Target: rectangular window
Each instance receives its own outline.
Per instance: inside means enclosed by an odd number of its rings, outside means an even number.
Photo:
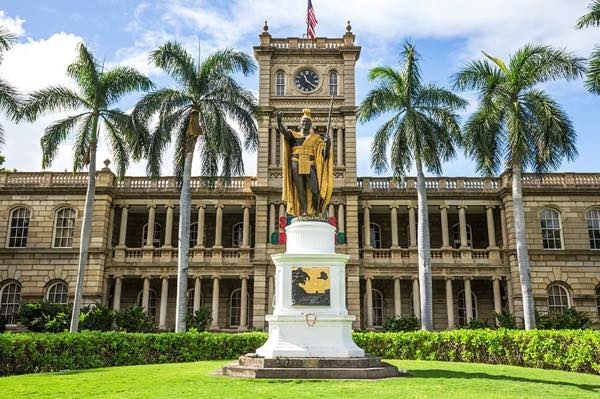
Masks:
[[[75,210],[71,208],[63,208],[57,212],[55,228],[54,243],[54,247],[63,248],[68,248],[72,247],[73,241],[75,218]]]
[[[30,211],[26,208],[19,208],[11,211],[9,239],[8,242],[8,247],[19,248],[26,247],[27,242],[28,230],[30,219]]]
[[[558,212],[552,209],[544,209],[541,214],[541,229],[543,244],[543,249],[562,249],[560,217]]]
[[[336,72],[331,72],[329,76],[329,94],[335,96],[339,95],[338,94],[338,76]]]
[[[276,95],[279,96],[283,96],[284,94],[285,83],[284,82],[284,73],[282,72],[278,72],[276,76]]]
[[[588,230],[590,241],[590,248],[594,250],[600,250],[600,209],[593,209],[587,212],[587,220]]]

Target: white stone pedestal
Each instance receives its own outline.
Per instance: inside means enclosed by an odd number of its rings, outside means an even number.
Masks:
[[[287,238],[286,253],[271,256],[276,266],[275,287],[275,304],[273,315],[266,316],[269,326],[269,337],[266,343],[255,352],[259,355],[268,358],[279,357],[363,357],[365,352],[352,341],[352,326],[355,316],[349,315],[346,306],[345,267],[350,256],[335,253],[335,228],[327,223],[312,221],[296,221],[286,228]],[[316,267],[329,268],[328,278],[330,282],[329,305],[294,305],[292,297],[292,270],[298,267],[305,268]]]

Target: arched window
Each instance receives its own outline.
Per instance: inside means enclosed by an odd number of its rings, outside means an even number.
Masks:
[[[465,292],[466,291],[462,290],[457,293],[457,305],[458,325],[462,327],[466,326],[468,322],[467,317],[465,296]],[[474,292],[471,292],[472,302],[473,320],[478,318],[477,302],[477,298]]]
[[[14,208],[10,213],[10,218],[8,240],[7,246],[15,248],[22,247],[26,247],[29,225],[31,214],[30,210],[24,207]]]
[[[285,75],[283,71],[279,71],[276,75],[276,95],[279,96],[283,96],[285,92]]]
[[[558,283],[553,283],[547,288],[548,300],[548,311],[551,312],[561,313],[567,309],[571,306],[571,302],[569,294],[567,289],[562,285]]]
[[[452,229],[453,233],[453,248],[458,250],[461,246],[460,229],[460,224],[458,223],[453,225]],[[472,242],[472,229],[470,225],[466,223],[467,241],[468,247],[473,247]]]
[[[541,212],[540,217],[543,246],[544,249],[561,249],[562,247],[561,230],[560,215],[558,211],[550,208],[544,208]]]
[[[21,286],[16,281],[9,281],[7,282],[3,282],[0,286],[0,317],[4,318],[7,325],[15,325],[17,322],[17,316],[19,311],[21,300]]]
[[[156,247],[160,247],[161,245],[162,231],[162,227],[159,223],[155,223],[154,226],[154,233],[153,246]],[[147,240],[147,236],[148,224],[144,224],[142,234],[143,239],[142,240],[142,246],[146,246]]]
[[[381,248],[381,228],[378,224],[374,223],[370,223],[370,243],[372,248]]]
[[[329,74],[329,95],[332,96],[337,96],[338,94],[338,76],[337,72],[333,71],[332,70]]]
[[[586,214],[587,224],[590,241],[590,248],[594,250],[600,249],[600,208],[594,208],[587,211]]]
[[[599,317],[600,317],[600,284],[596,289],[595,291],[596,297],[597,312]]]
[[[376,289],[372,289],[372,300],[373,322],[373,327],[383,327],[384,321],[384,298],[382,293]]]
[[[234,225],[232,229],[232,247],[234,248],[238,248],[242,246],[243,242],[243,224],[244,223],[240,222]]]
[[[48,286],[46,293],[46,301],[50,303],[67,305],[68,301],[68,288],[67,284],[63,281],[55,281]]]
[[[55,221],[53,246],[59,248],[68,248],[72,247],[76,212],[73,208],[60,208],[55,215]]]
[[[240,325],[241,305],[241,288],[236,288],[238,289],[233,290],[230,296],[229,313],[229,324],[232,328]],[[250,300],[248,295],[247,300],[247,320],[249,320]]]
[[[150,288],[149,292],[148,309],[148,314],[155,319],[157,307],[157,295],[155,290]],[[143,307],[142,301],[143,299],[143,290],[142,290],[138,293],[137,300],[137,305]]]

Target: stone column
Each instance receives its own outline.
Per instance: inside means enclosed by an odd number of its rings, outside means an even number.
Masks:
[[[448,323],[447,327],[450,331],[455,328],[454,310],[453,299],[453,291],[452,278],[447,276],[445,280],[446,286],[446,294],[447,316],[447,323]]]
[[[198,207],[198,211],[197,234],[197,238],[196,247],[200,247],[200,248],[204,247],[204,235],[205,219],[205,215],[206,205],[199,205]]]
[[[281,203],[279,207],[279,218],[284,217],[286,217],[286,205],[283,203]],[[277,224],[278,226],[278,222],[277,220]]]
[[[365,278],[366,280],[366,308],[367,306],[366,313],[366,325],[367,329],[373,329],[373,313],[372,290],[372,277],[369,276]]]
[[[401,281],[400,277],[396,276],[395,278],[394,276],[394,312],[396,317],[400,317],[401,315]]]
[[[273,302],[275,291],[274,282],[274,278],[272,275],[268,277],[268,303],[267,308],[268,314],[272,314],[274,307]]]
[[[449,236],[448,221],[448,205],[440,205],[441,217],[442,240],[442,249],[446,249],[450,248]]]
[[[345,204],[341,203],[338,206],[338,217],[337,221],[338,227],[338,232],[345,232],[345,216],[344,205]]]
[[[269,235],[268,240],[269,244],[271,241],[271,237],[274,232],[276,232],[276,216],[275,212],[276,212],[275,204],[271,203],[269,207]]]
[[[249,248],[250,238],[250,206],[248,205],[244,205],[243,208],[243,229],[242,248]]]
[[[364,212],[363,217],[363,226],[364,230],[363,239],[363,247],[366,248],[371,248],[370,226],[370,205],[366,205],[362,207]]]
[[[162,278],[160,306],[159,323],[159,330],[166,330],[167,307],[168,301],[168,276],[163,276]]]
[[[213,276],[213,281],[212,304],[212,320],[210,328],[213,329],[219,329],[219,290],[219,276]]]
[[[413,312],[415,316],[419,319],[421,318],[420,311],[420,300],[419,281],[417,277],[413,277],[412,285],[413,307]]]
[[[500,280],[501,278],[497,276],[493,276],[495,277],[492,277],[493,288],[494,310],[497,313],[501,313],[502,309],[501,299],[500,284]],[[496,317],[496,323],[498,326],[498,321]]]
[[[514,309],[513,296],[511,280],[509,277],[506,282],[507,290],[507,298],[509,310],[511,314],[514,314]]]
[[[416,208],[413,204],[408,206],[409,220],[409,246],[414,249],[417,245],[416,222],[416,217],[415,212]]]
[[[469,278],[465,278],[464,281],[464,289],[465,301],[466,317],[466,321],[467,323],[471,320],[473,319],[473,305],[472,300],[471,279]]]
[[[493,212],[494,206],[486,206],[487,229],[488,233],[488,249],[492,249],[496,248],[496,243],[495,230]]]
[[[155,212],[156,206],[152,204],[153,205],[148,205],[148,213],[147,226],[146,243],[145,247],[149,248],[153,248],[154,244],[153,245],[154,234],[155,216]]]
[[[277,152],[277,133],[278,133],[276,128],[271,128],[270,130],[271,134],[270,145],[270,157],[271,161],[269,164],[273,166],[277,165],[277,156],[276,158]]]
[[[150,280],[150,276],[143,276],[143,281],[142,302],[142,307],[145,313],[148,313],[149,305]]]
[[[335,209],[333,203],[330,203],[328,207],[328,217],[335,217]]]
[[[128,211],[129,205],[122,205],[121,208],[121,218],[119,235],[119,239],[118,246],[121,247],[125,247],[126,245],[127,219],[128,221]]]
[[[506,220],[505,209],[503,205],[500,209],[501,230],[502,232],[502,248],[504,249],[508,249],[508,236],[506,222]]]
[[[468,242],[467,230],[466,223],[466,206],[462,205],[458,206],[459,213],[459,217],[460,237],[461,244],[460,247],[461,249],[469,247]]]
[[[224,206],[222,205],[215,205],[216,210],[215,229],[215,234],[214,247],[217,248],[222,248],[222,230],[223,214],[223,210]]]
[[[391,231],[392,243],[392,247],[398,247],[398,227],[397,210],[397,206],[393,205],[394,206],[390,206],[391,210]]]
[[[108,226],[107,231],[108,229],[107,240],[107,248],[112,248],[113,246],[112,242],[113,238],[114,223],[115,209],[112,205],[110,208]]]
[[[113,306],[113,310],[117,311],[120,310],[121,299],[122,285],[122,277],[120,276],[115,276],[115,285],[114,289]]]
[[[193,304],[193,309],[195,313],[198,309],[199,311],[201,300],[201,278],[198,276],[195,277],[194,293]]]
[[[174,205],[170,204],[166,206],[166,217],[165,230],[163,248],[172,248],[172,240],[173,218],[173,213]]]
[[[241,276],[241,285],[240,318],[240,324],[238,328],[240,330],[246,330],[248,327],[247,314],[248,316],[248,287],[247,289],[248,276]]]
[[[344,165],[343,136],[343,129],[339,127],[336,130],[337,152],[337,164],[338,166],[342,166]]]

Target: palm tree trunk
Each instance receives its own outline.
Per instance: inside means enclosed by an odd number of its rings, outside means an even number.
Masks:
[[[422,168],[421,160],[417,157],[416,161],[417,177],[418,213],[418,237],[417,241],[418,251],[419,278],[421,315],[421,326],[422,330],[433,330],[432,303],[432,282],[430,252],[430,245],[427,198],[425,183],[425,179]]]
[[[187,286],[189,258],[190,232],[191,198],[190,186],[191,178],[191,171],[195,140],[196,139],[188,138],[191,143],[189,143],[184,163],[182,184],[180,198],[179,240],[178,253],[178,273],[177,288],[176,311],[176,319],[175,332],[186,332],[187,296]]]
[[[524,318],[525,330],[536,329],[534,310],[534,305],[530,272],[525,226],[523,202],[522,187],[522,166],[518,163],[514,163],[512,170],[512,186],[513,208],[515,231],[516,236],[517,256],[521,286]]]
[[[74,333],[78,332],[79,318],[82,296],[83,296],[83,287],[85,271],[87,266],[89,245],[91,239],[93,211],[95,192],[96,162],[96,143],[95,141],[90,144],[89,154],[88,181],[80,242],[80,248],[77,281],[75,291],[70,328],[70,332]],[[93,132],[97,131],[98,120],[96,119],[94,122]]]

